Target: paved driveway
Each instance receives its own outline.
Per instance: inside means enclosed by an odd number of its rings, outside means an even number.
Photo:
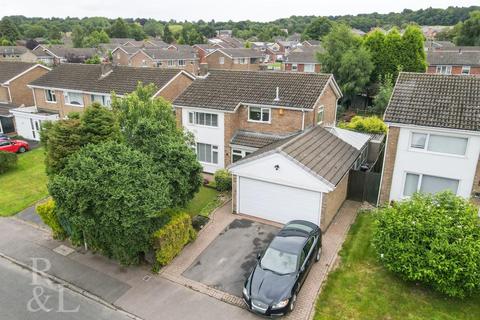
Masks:
[[[236,219],[222,232],[218,236],[197,258],[182,275],[187,278],[236,296],[241,298],[242,294],[243,283],[248,276],[256,262],[257,255],[263,251],[279,230],[276,227],[244,219]]]

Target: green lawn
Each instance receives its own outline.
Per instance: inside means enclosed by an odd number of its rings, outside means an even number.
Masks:
[[[209,188],[202,186],[199,191],[188,205],[186,208],[187,213],[193,216],[199,214],[207,216],[211,213],[212,210],[216,208],[219,204],[218,193],[215,189]]]
[[[5,173],[0,175],[0,216],[10,216],[15,214],[38,201],[46,197],[48,193],[46,185],[47,179],[45,171],[44,158],[44,151],[41,147],[32,151],[19,155],[17,167]]]
[[[453,320],[480,319],[480,296],[468,299],[464,301],[446,298],[419,285],[405,282],[388,272],[377,262],[370,241],[372,233],[372,217],[367,214],[361,214],[352,228],[341,252],[342,260],[340,267],[329,276],[325,287],[317,302],[315,320],[326,319],[366,319],[373,320],[416,319]]]

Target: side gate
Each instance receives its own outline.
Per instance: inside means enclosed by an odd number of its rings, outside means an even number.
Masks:
[[[373,172],[365,172],[361,171],[351,170],[349,174],[348,190],[347,197],[348,199],[362,202],[366,201],[372,204],[376,205],[379,192],[380,186],[381,173]]]

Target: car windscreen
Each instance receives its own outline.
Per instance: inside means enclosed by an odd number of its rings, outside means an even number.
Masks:
[[[275,248],[269,247],[262,258],[260,264],[263,269],[267,269],[279,274],[289,274],[295,272],[297,268],[298,255],[292,253],[284,252]]]

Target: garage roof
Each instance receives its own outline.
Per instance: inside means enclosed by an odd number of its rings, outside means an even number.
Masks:
[[[317,126],[302,133],[271,144],[255,152],[232,165],[231,168],[240,165],[249,161],[256,161],[267,155],[275,153],[279,153],[289,158],[302,167],[315,175],[325,182],[332,186],[336,186],[353,165],[360,154],[358,149],[335,135],[325,128],[320,126]]]

